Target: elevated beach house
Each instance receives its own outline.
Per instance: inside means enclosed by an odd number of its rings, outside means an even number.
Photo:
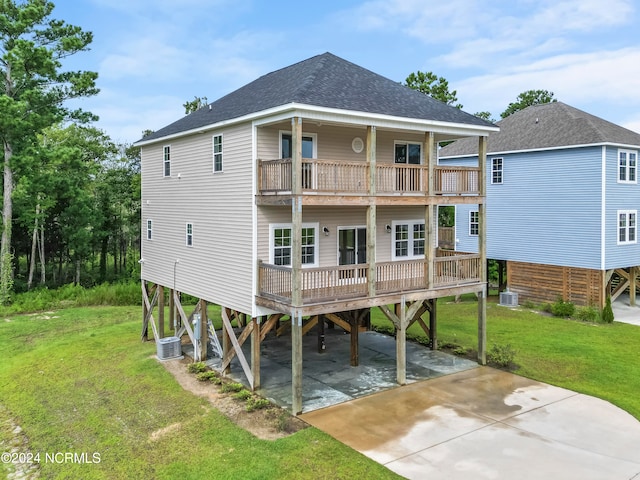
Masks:
[[[506,263],[508,290],[518,294],[519,301],[554,302],[559,298],[580,305],[602,308],[608,295],[614,300],[624,291],[628,291],[634,305],[640,261],[637,224],[640,205],[640,186],[638,182],[638,154],[640,150],[640,134],[629,130],[560,102],[528,107],[498,122],[501,131],[489,136],[486,179],[487,257]],[[460,204],[456,211],[456,248],[466,252],[478,252],[478,206]],[[478,158],[474,143],[463,139],[440,149],[440,166],[476,166]]]
[[[145,332],[150,324],[157,338],[164,336],[164,319],[154,320],[154,307],[161,316],[168,296],[177,335],[188,334],[198,357],[204,356],[207,332],[203,322],[196,333],[180,302],[181,292],[199,298],[197,313],[206,317],[207,303],[221,305],[223,368],[237,355],[249,384],[256,390],[260,385],[260,343],[269,330],[288,322],[292,341],[292,402],[294,414],[302,410],[302,335],[328,320],[350,332],[357,350],[357,333],[372,306],[380,308],[397,329],[397,381],[405,383],[405,330],[417,320],[435,341],[436,298],[471,292],[479,294],[480,361],[484,359],[484,327],[485,261],[482,246],[473,253],[438,251],[436,238],[438,205],[479,204],[479,224],[483,224],[484,186],[484,151],[488,134],[498,130],[496,126],[330,54],[325,53],[266,75],[140,140],[142,163],[142,281],[145,300]],[[470,137],[480,161],[473,166],[437,166],[436,146],[440,141]],[[253,352],[245,357],[240,346],[248,340]],[[419,316],[429,313],[428,323]]]

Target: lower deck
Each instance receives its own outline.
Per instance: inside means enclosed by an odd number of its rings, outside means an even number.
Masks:
[[[325,349],[319,353],[317,347],[317,336],[310,333],[303,337],[303,351],[302,374],[303,392],[302,396],[303,412],[308,412],[334,405],[381,391],[399,387],[396,381],[396,343],[392,336],[371,331],[359,333],[359,366],[350,366],[350,336],[339,328],[325,330]],[[292,407],[291,354],[291,335],[278,336],[274,334],[266,337],[261,344],[261,366],[263,373],[261,385],[257,393],[291,412]],[[406,349],[407,367],[407,384],[479,367],[477,362],[445,353],[414,342],[407,342]],[[231,364],[231,371],[226,375],[249,387],[248,378],[244,375],[239,361],[235,358]],[[206,364],[214,370],[220,370],[221,358],[209,356]],[[245,346],[245,355],[250,356],[250,347]],[[183,348],[187,354],[193,352]]]

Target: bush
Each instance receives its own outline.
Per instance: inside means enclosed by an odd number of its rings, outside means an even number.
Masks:
[[[248,412],[269,407],[271,404],[267,399],[256,396],[252,396],[246,400],[246,409]]]
[[[605,307],[603,308],[602,315],[602,321],[606,323],[612,323],[614,320],[614,315],[611,304],[611,298],[607,295]]]
[[[576,310],[575,317],[576,319],[587,322],[598,322],[600,314],[597,308],[591,307],[585,307]]]
[[[489,362],[503,368],[508,368],[514,366],[514,361],[517,351],[513,349],[510,344],[504,345],[493,344],[487,355]]]
[[[214,381],[218,379],[218,373],[212,370],[208,371],[201,372],[196,375],[196,379],[199,381],[203,382],[210,381]]]
[[[572,302],[566,301],[560,298],[555,302],[555,303],[551,305],[551,312],[554,316],[568,318],[573,316],[575,312],[575,306]]]
[[[192,363],[187,366],[187,370],[189,373],[196,374],[202,373],[206,371],[207,367],[205,363],[203,362],[194,362],[196,363]]]
[[[249,391],[243,388],[243,389],[233,394],[233,398],[240,400],[248,400],[252,397],[252,393]]]
[[[234,382],[229,382],[231,383],[226,383],[221,387],[221,391],[225,393],[228,392],[238,392],[244,388],[243,384]]]

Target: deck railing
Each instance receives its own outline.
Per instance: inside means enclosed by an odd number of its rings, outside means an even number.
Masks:
[[[302,162],[301,187],[303,192],[351,194],[368,194],[369,165],[364,162],[354,162],[332,161],[304,158]],[[391,164],[377,164],[376,169],[377,195],[405,194],[410,195],[428,195],[428,167],[423,165]],[[480,169],[475,167],[448,167],[436,166],[434,170],[434,194],[460,195],[465,194],[480,194]],[[280,160],[259,160],[259,171],[258,190],[263,194],[292,192],[292,163],[290,158]]]
[[[450,167],[436,166],[435,171],[434,194],[450,194],[454,195],[461,194],[474,194],[476,195],[480,193],[480,169],[476,167]]]
[[[376,264],[376,294],[389,294],[428,289],[434,289],[481,282],[480,254],[464,254],[440,256],[434,259],[434,268],[433,283],[430,288],[427,283],[428,275],[428,263],[424,260],[385,262]],[[369,293],[367,280],[368,266],[364,264],[320,268],[303,268],[301,274],[301,285],[303,302],[307,303],[367,297]],[[287,303],[291,301],[292,288],[290,267],[272,265],[260,262],[259,267],[259,295],[274,298]]]

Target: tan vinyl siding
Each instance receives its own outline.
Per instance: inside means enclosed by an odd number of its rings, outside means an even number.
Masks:
[[[251,125],[243,125],[171,141],[171,178],[162,178],[162,144],[142,148],[142,206],[142,221],[146,228],[146,219],[153,219],[153,241],[143,240],[143,259],[142,278],[220,304],[248,313],[252,312],[253,299],[252,218],[253,199],[252,172]],[[223,134],[223,172],[213,174],[213,135]],[[193,224],[193,247],[185,246],[186,222]]]
[[[338,255],[338,240],[337,231],[339,227],[366,227],[366,208],[360,207],[329,208],[325,207],[304,207],[303,212],[303,223],[318,223],[319,229],[318,243],[319,267],[336,266]],[[377,211],[377,239],[376,262],[382,262],[391,261],[391,246],[392,234],[387,233],[385,226],[397,220],[418,220],[424,218],[424,207],[379,207]],[[261,207],[258,211],[258,258],[265,262],[269,262],[269,224],[291,224],[291,212],[290,207]],[[328,227],[329,235],[325,236],[322,232],[323,227]]]
[[[317,158],[323,160],[362,161],[366,161],[366,152],[364,148],[359,154],[352,149],[352,143],[355,137],[361,138],[366,145],[367,128],[342,127],[333,125],[319,126],[314,123],[303,123],[303,134],[317,134]],[[291,132],[291,122],[282,122],[278,124],[258,128],[258,144],[257,151],[259,160],[272,160],[280,157],[279,135],[281,131]],[[394,146],[396,141],[403,141],[415,143],[424,143],[424,135],[412,133],[382,131],[377,130],[377,163],[394,163]],[[422,154],[424,160],[424,152]]]

